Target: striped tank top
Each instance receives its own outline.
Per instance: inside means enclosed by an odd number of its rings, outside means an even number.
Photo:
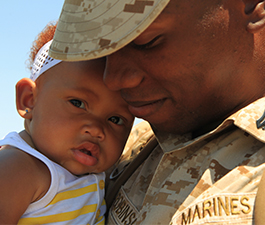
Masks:
[[[29,206],[17,224],[52,224],[56,225],[69,224],[104,224],[104,215],[106,211],[106,205],[104,199],[105,173],[91,174],[79,177],[72,174],[67,170],[58,164],[52,161],[42,154],[31,147],[15,132],[11,132],[2,140],[0,140],[0,146],[7,145],[13,146],[39,159],[47,166],[50,171],[51,177],[51,183],[48,191],[43,198],[29,205]]]

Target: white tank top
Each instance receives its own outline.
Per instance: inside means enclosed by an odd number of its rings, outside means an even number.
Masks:
[[[28,208],[19,221],[18,224],[83,224],[104,224],[104,215],[106,211],[106,206],[104,198],[105,174],[103,173],[95,174],[91,174],[79,177],[72,174],[67,170],[58,164],[52,161],[42,154],[28,145],[16,132],[11,132],[2,140],[0,140],[0,146],[8,145],[13,146],[41,160],[48,168],[51,174],[51,183],[48,191],[43,198],[29,205]]]

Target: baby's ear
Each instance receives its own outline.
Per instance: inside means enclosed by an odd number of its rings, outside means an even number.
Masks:
[[[248,17],[249,20],[247,26],[247,30],[251,33],[255,33],[259,31],[263,28],[265,27],[265,1],[261,0],[243,0],[243,1],[245,4],[245,13]]]
[[[36,86],[35,82],[28,78],[24,78],[17,82],[16,87],[16,106],[17,110],[21,117],[25,118],[26,119],[31,119],[32,117],[32,110],[34,106],[34,98],[33,91]]]

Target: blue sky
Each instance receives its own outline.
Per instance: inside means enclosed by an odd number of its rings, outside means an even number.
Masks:
[[[0,47],[1,51],[0,58],[1,95],[0,100],[0,139],[5,136],[8,132],[13,131],[20,132],[23,128],[23,120],[17,113],[15,105],[15,85],[17,81],[24,77],[29,77],[30,72],[27,68],[27,62],[31,46],[36,37],[48,23],[56,21],[59,17],[64,0],[39,0],[15,1],[9,0],[11,1],[4,1],[1,7],[0,19],[1,23]]]

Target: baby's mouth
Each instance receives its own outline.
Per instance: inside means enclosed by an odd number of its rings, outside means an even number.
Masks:
[[[91,151],[90,151],[86,149],[82,149],[78,150],[85,154],[91,156],[92,156]]]
[[[88,141],[84,143],[79,146],[80,147],[74,148],[77,150],[89,156],[91,156],[97,158],[100,151],[100,149],[98,145],[94,143]]]
[[[100,148],[97,144],[87,141],[76,148],[72,149],[75,159],[81,163],[87,166],[95,166],[98,162],[99,157],[100,153]]]

